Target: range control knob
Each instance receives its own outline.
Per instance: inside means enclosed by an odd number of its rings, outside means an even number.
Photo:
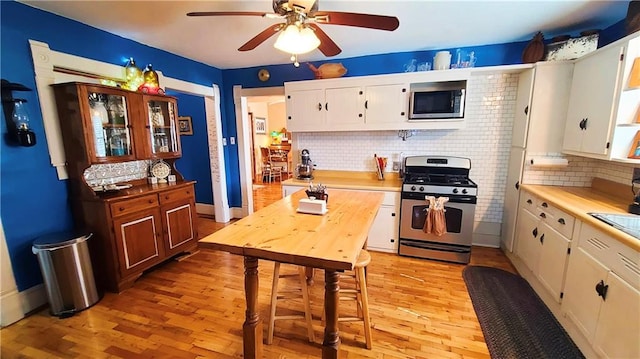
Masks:
[[[456,188],[454,188],[453,191],[454,194],[458,193],[458,189]]]
[[[416,186],[411,186],[411,190],[414,191],[416,190]]]
[[[424,191],[424,187],[422,185],[419,189],[420,192],[423,192]]]
[[[463,194],[467,194],[468,193],[467,189],[463,189],[462,192]]]

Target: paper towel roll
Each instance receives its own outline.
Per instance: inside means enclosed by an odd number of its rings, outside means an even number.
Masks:
[[[568,166],[568,160],[564,158],[550,157],[533,157],[529,160],[532,167],[564,167]]]

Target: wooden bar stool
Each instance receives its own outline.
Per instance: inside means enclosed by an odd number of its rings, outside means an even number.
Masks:
[[[267,344],[273,344],[274,325],[276,320],[293,319],[300,319],[305,318],[308,332],[308,338],[310,342],[314,342],[315,338],[312,323],[311,309],[307,284],[304,267],[298,266],[298,274],[280,274],[280,262],[275,262],[274,269],[272,286],[269,323],[268,327]],[[278,299],[294,299],[301,297],[304,305],[304,315],[285,315],[277,316],[276,313]],[[300,288],[286,288],[279,291],[278,284],[280,278],[294,277],[299,276]]]
[[[339,300],[356,300],[356,316],[350,317],[339,317],[338,322],[344,322],[361,321],[364,325],[366,348],[371,350],[372,346],[372,337],[368,299],[368,295],[365,270],[371,260],[371,256],[367,250],[362,249],[352,272],[346,272],[340,275],[340,279]],[[342,279],[353,278],[355,283],[355,288],[344,288]],[[323,322],[325,320],[323,311]]]

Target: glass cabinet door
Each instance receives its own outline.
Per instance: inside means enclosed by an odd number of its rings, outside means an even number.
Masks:
[[[119,161],[133,156],[132,140],[130,122],[127,109],[127,98],[123,95],[89,90],[89,105],[96,159],[101,162],[114,160]]]
[[[176,125],[176,108],[174,102],[152,98],[153,99],[147,99],[146,104],[151,138],[150,139],[151,153],[157,157],[169,157],[173,156],[180,151],[179,142],[179,138]]]

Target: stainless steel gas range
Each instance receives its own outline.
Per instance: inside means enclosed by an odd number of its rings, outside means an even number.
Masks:
[[[401,195],[400,226],[399,237],[399,255],[463,263],[469,263],[471,252],[472,237],[477,196],[477,186],[468,176],[472,164],[468,158],[444,156],[412,156],[405,158],[404,169],[404,177]],[[425,196],[446,197],[450,198],[445,205],[446,233],[439,236],[432,233],[425,233],[424,228],[429,208],[429,203]]]

